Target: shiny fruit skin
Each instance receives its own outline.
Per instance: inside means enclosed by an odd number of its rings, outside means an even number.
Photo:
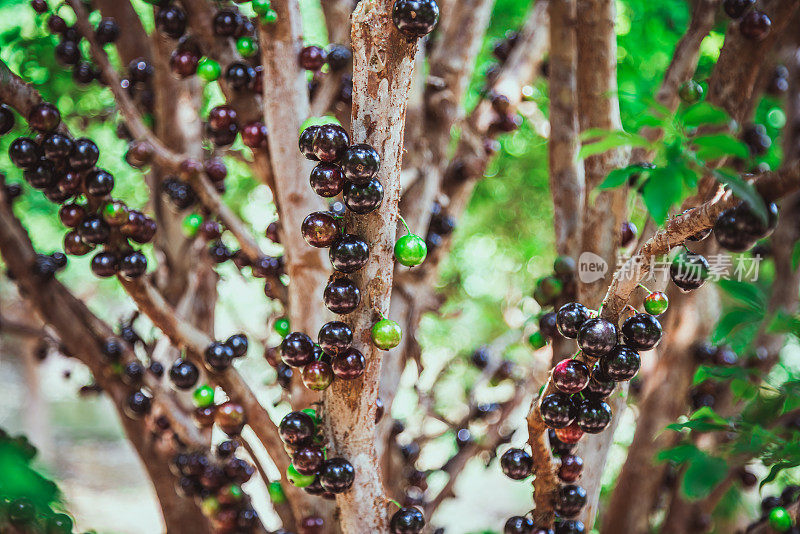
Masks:
[[[307,475],[313,475],[318,472],[324,461],[324,453],[320,447],[312,445],[302,447],[295,452],[292,457],[292,463],[300,474]]]
[[[336,196],[341,193],[346,184],[346,180],[341,168],[338,165],[330,163],[319,163],[312,171],[310,175],[310,184],[315,193],[325,198],[331,198]]]
[[[358,214],[367,214],[379,208],[382,203],[384,193],[383,186],[377,178],[372,178],[366,184],[360,185],[350,182],[346,184],[343,191],[344,201],[348,209]]]
[[[630,347],[639,351],[652,349],[658,344],[662,336],[662,328],[660,323],[654,316],[647,314],[639,313],[629,318],[624,322],[621,330],[625,344]]]
[[[144,275],[147,269],[147,259],[144,254],[139,251],[132,251],[122,256],[119,263],[119,273],[125,278],[131,280],[136,279]]]
[[[668,308],[669,302],[667,295],[662,292],[652,292],[644,299],[644,307],[646,312],[651,315],[657,316],[666,312]]]
[[[279,425],[279,434],[282,441],[287,444],[293,446],[299,446],[311,440],[315,433],[315,424],[312,418],[307,414],[303,412],[289,412],[281,421]]]
[[[618,345],[611,353],[601,358],[600,363],[600,368],[604,376],[617,382],[628,380],[634,377],[638,371],[640,366],[640,357],[637,351],[624,345]]]
[[[372,146],[365,144],[357,144],[349,147],[344,153],[340,162],[341,168],[346,179],[355,184],[360,185],[364,185],[370,181],[380,169],[380,157],[377,152]]]
[[[733,19],[738,19],[744,16],[748,9],[755,5],[756,0],[724,0],[723,7],[726,14]]]
[[[560,457],[561,459],[557,474],[560,480],[567,483],[573,483],[579,479],[581,475],[583,467],[583,462],[582,458],[576,455],[571,454]]]
[[[611,352],[617,344],[617,329],[614,324],[601,318],[592,318],[583,323],[578,333],[578,345],[584,353],[592,357],[600,357]]]
[[[575,359],[565,359],[558,363],[553,370],[552,376],[554,385],[563,393],[572,394],[582,391],[587,385],[590,379],[590,370],[586,364]]]
[[[366,265],[369,260],[370,249],[367,243],[357,236],[346,234],[339,237],[331,246],[329,252],[329,257],[333,268],[337,271],[350,274],[360,270]]]
[[[349,134],[340,126],[336,124],[326,124],[319,127],[313,140],[312,147],[314,155],[321,161],[328,162],[334,162],[340,159],[349,146],[350,142]]]
[[[307,243],[313,247],[322,248],[327,248],[332,246],[341,235],[340,225],[338,219],[329,212],[314,212],[306,217],[301,225],[302,234]]]
[[[353,332],[349,325],[340,321],[331,321],[322,326],[318,334],[318,343],[323,350],[328,354],[335,356],[347,349],[352,344],[353,338]]]
[[[440,13],[438,4],[433,0],[396,0],[393,7],[392,14],[392,20],[397,29],[406,35],[412,38],[419,38],[431,33],[438,22]]]
[[[314,161],[319,161],[319,158],[314,153],[313,143],[316,136],[321,127],[318,125],[311,125],[302,131],[299,137],[298,145],[301,153],[308,159]]]
[[[391,534],[418,534],[422,532],[425,526],[425,520],[421,511],[414,507],[404,507],[394,513],[390,520],[390,530]]]
[[[303,333],[299,332],[293,332],[285,337],[281,344],[281,353],[283,361],[287,364],[293,367],[302,367],[314,361],[314,344],[310,337]]]
[[[399,238],[394,247],[394,255],[398,262],[407,267],[414,267],[423,263],[427,255],[427,246],[424,239],[414,234],[408,234]]]
[[[673,260],[670,266],[670,273],[673,283],[685,292],[691,291],[697,289],[703,285],[708,277],[710,268],[708,262],[702,255],[693,253],[689,251],[682,251]]]
[[[334,494],[346,492],[352,485],[355,478],[355,470],[350,462],[342,458],[333,458],[324,462],[318,474],[320,482],[325,490]]]
[[[115,253],[108,251],[102,251],[94,256],[91,261],[91,270],[97,277],[108,278],[116,275],[119,267],[119,259]]]
[[[315,481],[316,475],[301,475],[291,463],[288,468],[286,473],[287,479],[290,483],[296,487],[300,488],[304,488],[310,485]]]
[[[577,338],[581,327],[589,318],[589,310],[581,304],[573,302],[563,305],[556,314],[556,322],[558,331],[565,337],[574,339]]]
[[[561,393],[553,393],[544,397],[540,404],[540,411],[543,419],[546,425],[553,429],[563,428],[571,424],[575,417],[575,405],[569,395]]]
[[[344,380],[351,380],[359,378],[363,375],[366,365],[366,360],[361,352],[351,347],[344,350],[334,357],[332,361],[332,366],[333,372],[337,378]]]
[[[382,350],[389,350],[398,346],[402,338],[402,330],[400,326],[397,322],[386,319],[380,319],[373,327],[371,331],[371,338],[376,347]]]
[[[506,476],[514,480],[522,480],[530,476],[533,465],[533,461],[531,455],[522,449],[512,448],[506,451],[500,458],[501,469]]]
[[[594,399],[586,399],[578,405],[575,420],[580,429],[586,433],[596,434],[604,430],[611,421],[612,413],[610,406],[605,401]]]
[[[520,516],[512,516],[504,523],[503,534],[534,534],[534,524],[531,518]]]
[[[565,444],[571,445],[576,443],[583,437],[584,433],[575,422],[563,428],[555,429],[556,437]]]
[[[199,371],[195,365],[191,362],[183,359],[179,359],[175,361],[170,369],[169,374],[170,379],[176,388],[183,390],[191,389],[197,382],[199,378]]]
[[[555,510],[563,517],[573,517],[578,514],[586,503],[587,497],[586,490],[580,486],[570,484],[560,486],[556,499]]]
[[[322,361],[316,361],[310,363],[303,367],[302,372],[302,379],[305,386],[309,389],[317,391],[321,391],[327,389],[333,381],[334,374],[330,364]]]
[[[760,41],[766,38],[771,30],[772,23],[769,17],[764,13],[755,9],[745,15],[741,20],[739,24],[739,29],[743,36],[751,40]]]
[[[334,313],[341,315],[345,315],[353,312],[359,306],[361,299],[361,293],[358,287],[347,277],[330,279],[324,291],[323,299],[327,308]]]

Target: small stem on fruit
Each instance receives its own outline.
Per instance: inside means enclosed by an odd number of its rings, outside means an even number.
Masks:
[[[405,228],[405,229],[408,235],[412,233],[408,225],[403,217],[398,215],[398,217],[401,222]]]
[[[643,284],[639,282],[638,287],[640,287],[641,288],[649,294],[653,293],[653,291],[652,291]]]
[[[626,305],[624,309],[629,311],[634,314],[638,314],[638,310],[631,305],[630,304]]]

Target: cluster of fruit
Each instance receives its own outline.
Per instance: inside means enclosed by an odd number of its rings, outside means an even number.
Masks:
[[[73,530],[73,521],[68,515],[54,511],[49,504],[50,497],[58,494],[58,489],[55,484],[32,469],[31,465],[38,451],[24,435],[12,436],[0,427],[0,457],[3,461],[4,469],[8,482],[12,482],[8,475],[13,473],[13,483],[0,484],[0,532],[45,532],[49,534],[71,534]]]
[[[86,255],[99,244],[105,248],[91,259],[91,269],[98,277],[109,277],[119,274],[132,280],[143,275],[147,267],[147,259],[140,251],[133,248],[131,242],[142,244],[151,241],[156,231],[155,221],[110,196],[114,186],[114,177],[108,172],[96,166],[100,151],[94,142],[86,138],[73,139],[60,129],[61,117],[57,108],[50,103],[41,103],[32,108],[27,118],[29,127],[37,133],[35,137],[18,137],[10,144],[8,153],[12,163],[23,171],[23,177],[34,188],[43,191],[48,200],[62,205],[59,211],[60,221],[71,230],[64,237],[64,251],[71,255]],[[14,123],[14,113],[3,104],[0,108],[0,122],[3,134],[10,131]],[[40,256],[35,268],[51,266],[50,274],[62,267],[66,258],[59,256],[52,263]]]
[[[755,8],[756,0],[724,0],[723,5],[724,10],[728,16],[735,20],[739,20],[739,30],[744,37],[758,41],[765,39],[770,33],[772,24],[771,20],[767,14]]]
[[[236,456],[240,443],[237,438],[219,442],[213,455],[208,451],[185,451],[177,453],[170,462],[170,469],[176,478],[176,490],[184,497],[196,499],[202,512],[210,521],[215,532],[253,532],[262,527],[259,518],[242,486],[255,474],[255,467],[245,460]]]
[[[309,408],[301,411],[290,412],[280,422],[279,433],[285,448],[292,460],[286,472],[287,480],[296,487],[303,488],[307,493],[332,499],[335,494],[342,493],[350,489],[355,477],[355,470],[351,463],[343,458],[327,458],[324,438],[321,427],[321,420],[315,410]]]
[[[800,525],[796,524],[792,513],[786,509],[797,504],[800,499],[800,486],[794,485],[788,485],[783,490],[779,496],[772,495],[762,498],[761,507],[762,516],[747,529],[754,528],[766,521],[774,532],[790,534],[800,534]]]

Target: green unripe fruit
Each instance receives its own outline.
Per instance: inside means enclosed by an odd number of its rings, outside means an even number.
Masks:
[[[273,504],[282,504],[286,502],[286,497],[284,492],[279,481],[274,481],[269,483],[268,488],[268,492],[271,500]]]
[[[262,24],[268,25],[272,24],[276,22],[278,18],[277,12],[273,9],[270,9],[264,13],[260,18]]]
[[[394,321],[386,319],[382,319],[373,326],[371,333],[371,337],[374,344],[381,350],[389,350],[399,345],[402,337],[402,330],[399,324]]]
[[[307,409],[303,409],[300,411],[311,417],[315,424],[316,425],[320,425],[321,421],[315,409],[311,408],[305,408]]]
[[[776,507],[771,510],[769,514],[769,523],[772,529],[778,532],[787,532],[792,526],[792,517],[786,509],[782,507]]]
[[[399,239],[396,243],[394,249],[395,256],[398,262],[407,267],[413,267],[422,264],[427,255],[427,247],[425,241],[420,236],[413,234],[407,234]]]
[[[197,214],[188,214],[184,219],[182,223],[182,227],[184,234],[188,237],[192,238],[196,236],[203,221],[202,215]]]
[[[257,51],[257,45],[255,41],[252,37],[246,37],[246,36],[238,39],[236,43],[236,47],[238,52],[244,57],[250,57],[254,55]]]
[[[286,475],[290,483],[299,488],[303,488],[309,486],[315,481],[316,475],[303,475],[298,472],[291,463],[287,469]]]
[[[255,13],[262,16],[272,10],[271,5],[271,0],[252,0],[251,5]]]
[[[197,75],[209,83],[215,81],[221,76],[221,67],[219,63],[207,57],[203,57],[199,62],[197,70]]]
[[[703,98],[704,90],[700,84],[693,80],[690,80],[683,84],[679,89],[679,96],[683,102],[690,104],[694,104],[698,102]]]
[[[211,406],[214,404],[215,393],[214,388],[206,384],[204,384],[196,389],[193,393],[193,400],[196,406],[200,408]]]
[[[544,336],[538,331],[531,334],[528,339],[529,344],[536,350],[540,349],[546,345],[546,341]]]
[[[104,220],[110,225],[115,226],[119,226],[126,223],[128,219],[128,211],[126,205],[119,201],[114,201],[106,204],[103,208],[102,215]]]
[[[644,307],[646,312],[651,315],[661,315],[667,311],[669,302],[666,294],[662,292],[653,292],[644,299]]]
[[[290,323],[288,318],[283,317],[277,319],[274,323],[274,329],[277,333],[283,337],[287,336],[290,331]]]

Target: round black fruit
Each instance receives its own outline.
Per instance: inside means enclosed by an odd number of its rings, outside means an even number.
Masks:
[[[347,234],[340,237],[334,242],[329,251],[329,257],[334,269],[340,272],[351,273],[358,271],[368,263],[370,249],[366,242],[354,235]]]
[[[347,277],[330,279],[325,289],[323,298],[327,308],[334,313],[341,315],[345,315],[354,311],[360,303],[361,299],[360,291],[353,281]]]
[[[144,254],[139,251],[132,251],[121,257],[119,269],[121,275],[128,279],[135,279],[141,277],[146,272],[147,266],[147,259]]]
[[[206,364],[214,371],[223,371],[229,368],[233,360],[234,356],[232,348],[222,343],[216,341],[212,343],[205,349],[204,356]]]
[[[299,332],[294,332],[287,335],[281,343],[281,353],[283,361],[287,364],[294,367],[302,367],[314,361],[314,344],[310,337],[303,333]]]
[[[199,369],[191,362],[182,358],[175,361],[170,369],[169,374],[170,379],[177,389],[188,390],[195,386],[199,378]]]
[[[342,169],[337,165],[329,163],[321,163],[312,170],[310,177],[310,184],[315,193],[325,198],[331,198],[341,193],[346,183]]]
[[[697,289],[703,285],[708,277],[709,273],[709,265],[706,259],[702,255],[686,250],[676,256],[673,260],[670,266],[670,271],[672,282],[681,289],[686,292]]]
[[[394,4],[392,14],[392,18],[395,25],[402,33],[414,38],[419,38],[431,33],[439,20],[439,5],[433,0],[397,0]]]
[[[350,181],[356,184],[365,184],[371,180],[380,168],[380,158],[376,150],[368,144],[358,144],[349,147],[342,156],[340,164],[346,178]]]
[[[313,420],[310,416],[303,412],[296,411],[288,413],[281,421],[279,427],[279,435],[283,442],[292,446],[298,446],[311,440],[315,433],[315,425]]]
[[[225,346],[226,345],[232,349],[234,358],[239,358],[243,357],[247,354],[248,346],[248,340],[246,335],[241,333],[231,335],[225,342]]]
[[[569,484],[560,487],[557,495],[555,509],[562,517],[573,517],[578,514],[586,503],[587,497],[586,490],[580,486]]]
[[[421,511],[414,507],[404,507],[393,514],[390,520],[390,530],[391,534],[418,534],[423,531],[425,524],[425,520]]]
[[[600,363],[598,362],[595,366],[591,379],[582,393],[586,398],[597,398],[602,399],[608,397],[614,390],[616,386],[616,382],[610,378],[606,376],[600,368]]]
[[[39,160],[40,156],[39,147],[35,141],[27,137],[20,137],[11,142],[8,151],[10,159],[17,167],[25,169],[34,166]]]
[[[603,431],[611,421],[612,413],[610,406],[602,400],[588,399],[580,403],[577,409],[576,421],[580,429],[587,433],[595,434]]]
[[[300,135],[298,141],[300,152],[308,159],[314,161],[319,161],[319,158],[314,153],[313,143],[315,138],[321,127],[318,125],[312,125],[303,130]]]
[[[332,246],[341,234],[339,219],[330,212],[315,212],[308,215],[303,221],[301,225],[301,232],[306,242],[313,247],[322,248],[326,248]]]
[[[350,182],[345,185],[344,190],[344,201],[348,209],[358,214],[366,214],[371,212],[380,207],[384,194],[382,185],[377,178],[373,178],[361,185]]]
[[[345,492],[352,486],[355,476],[355,470],[351,463],[342,458],[333,458],[324,462],[324,463],[318,474],[321,484],[326,491],[336,494]]]
[[[336,124],[327,124],[319,127],[316,131],[312,144],[313,153],[317,159],[326,162],[334,162],[340,159],[344,154],[350,144],[350,140],[346,131],[340,126]]]
[[[513,516],[507,520],[504,525],[503,534],[532,534],[534,531],[534,524],[531,518],[520,516]]]
[[[566,304],[559,309],[556,315],[556,323],[558,331],[564,336],[573,339],[577,338],[581,327],[589,318],[589,310],[582,304],[573,302]]]
[[[552,393],[543,398],[540,405],[540,411],[545,424],[551,428],[564,428],[573,422],[576,412],[574,403],[572,399],[569,395],[561,393]]]
[[[628,380],[634,377],[638,371],[640,366],[640,357],[637,351],[624,345],[618,345],[611,353],[601,358],[600,362],[600,369],[605,377],[616,382]]]
[[[512,448],[506,451],[501,457],[500,461],[501,469],[506,476],[514,480],[521,480],[528,477],[531,473],[533,462],[531,455],[522,449]]]
[[[650,350],[658,344],[662,336],[662,328],[660,323],[653,315],[639,313],[627,319],[623,324],[622,329],[623,339],[626,345],[637,350]]]
[[[335,356],[346,349],[352,344],[353,338],[353,332],[349,325],[340,321],[332,321],[323,325],[320,330],[318,336],[318,342],[323,351],[333,356]]]
[[[617,344],[617,328],[613,323],[601,318],[592,318],[583,323],[578,333],[578,343],[582,351],[586,354],[592,357],[600,357],[611,352]]]
[[[756,0],[724,0],[723,7],[726,14],[733,19],[740,19],[746,12],[750,8],[756,3]]]

